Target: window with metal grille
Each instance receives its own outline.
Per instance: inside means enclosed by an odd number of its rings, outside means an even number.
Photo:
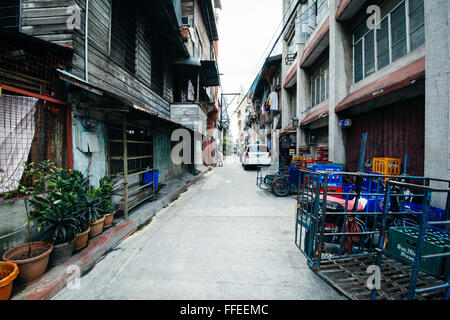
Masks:
[[[126,129],[127,133],[127,155],[128,175],[140,174],[148,168],[153,168],[153,137],[147,135],[147,130],[143,128],[139,128],[131,125],[128,125]],[[113,176],[122,176],[124,173],[124,145],[123,126],[111,125],[109,129],[110,174]]]
[[[4,28],[14,30],[18,30],[20,25],[20,0],[0,0],[0,28]]]
[[[391,14],[391,30],[392,36],[391,34],[392,42],[392,61],[395,61],[407,53],[407,42],[406,21],[406,17],[405,4],[404,2],[398,6]]]
[[[135,73],[136,38],[136,5],[135,1],[112,0],[112,15],[111,46],[111,57],[120,65],[130,72]]]
[[[425,40],[424,14],[424,0],[409,0],[409,10],[410,28],[409,33],[410,31],[410,44],[411,50],[413,50],[424,44]]]
[[[380,29],[376,31],[377,37],[377,69],[381,69],[386,66],[390,63],[390,59],[389,36],[389,22],[388,18],[383,19],[380,24]]]
[[[419,47],[425,43],[424,24],[424,0],[405,0],[399,4],[392,10],[380,21],[375,29],[369,30],[365,21],[353,32],[353,51],[354,81],[355,83],[381,69]]]

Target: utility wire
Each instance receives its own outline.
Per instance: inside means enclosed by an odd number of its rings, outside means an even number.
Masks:
[[[296,13],[298,8],[300,4],[300,0],[297,0],[297,2],[294,8],[291,12],[282,29],[271,49],[267,55],[265,60],[268,58],[273,51],[278,43],[279,40],[290,23],[292,18]],[[253,84],[253,81],[247,92],[240,102],[239,102],[237,107],[231,116],[233,116],[237,111],[239,107],[244,100],[248,95]],[[286,14],[290,10],[286,9]],[[257,68],[259,64],[259,60],[258,63]],[[270,47],[270,43],[269,41],[269,45]]]
[[[276,29],[272,37],[264,50],[255,67],[252,71],[251,74],[254,74],[260,68],[259,66],[261,62],[264,62],[264,59],[266,51],[269,49],[270,45],[274,39],[279,29],[283,24],[283,22],[287,16],[290,6],[285,10],[284,14],[283,12],[283,17]]]

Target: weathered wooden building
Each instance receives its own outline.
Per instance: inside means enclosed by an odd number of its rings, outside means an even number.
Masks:
[[[189,11],[182,9],[182,0],[128,0],[60,0],[56,1],[6,0],[0,4],[0,27],[11,32],[16,32],[51,43],[71,52],[66,66],[53,68],[49,71],[54,76],[66,83],[67,94],[66,101],[70,107],[66,121],[68,140],[68,155],[65,167],[72,167],[90,175],[92,184],[97,184],[99,178],[105,175],[122,177],[126,183],[120,193],[125,212],[152,195],[142,186],[143,173],[151,169],[159,170],[159,181],[164,183],[169,179],[187,172],[196,172],[193,164],[175,165],[171,160],[172,141],[171,134],[174,129],[183,127],[206,135],[207,113],[214,110],[217,91],[209,88],[219,85],[215,50],[213,42],[217,40],[215,5],[211,0],[197,0],[192,7],[194,14],[189,21]],[[197,106],[197,118],[186,121],[182,110],[186,103]],[[191,22],[196,37],[193,46],[189,39],[183,38],[183,28]],[[185,63],[191,58],[199,62],[194,66]]]

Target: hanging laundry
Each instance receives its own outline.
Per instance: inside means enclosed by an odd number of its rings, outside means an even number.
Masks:
[[[265,113],[271,112],[270,111],[270,109],[269,102],[270,101],[266,100],[265,105]]]
[[[274,92],[271,93],[269,97],[269,103],[270,111],[277,111],[279,110],[278,97],[278,93],[274,91]]]
[[[193,85],[191,81],[192,80],[188,80],[188,89],[187,100],[189,101],[193,101],[194,99],[194,90],[195,90]]]

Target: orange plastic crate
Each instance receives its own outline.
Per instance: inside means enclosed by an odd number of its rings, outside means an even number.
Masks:
[[[382,174],[387,175],[400,175],[401,173],[401,159],[389,158],[373,158],[373,166],[372,171]],[[389,178],[385,179],[389,181]]]

